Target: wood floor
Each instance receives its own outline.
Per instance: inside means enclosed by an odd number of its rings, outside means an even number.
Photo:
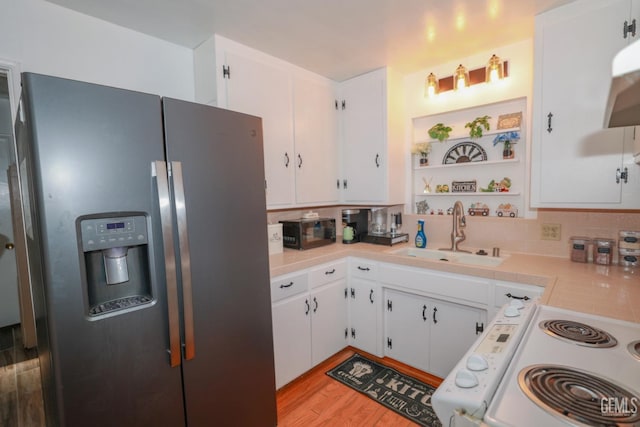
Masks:
[[[278,427],[295,426],[306,427],[323,426],[403,427],[416,426],[412,422],[326,375],[327,371],[353,355],[357,351],[349,347],[330,358],[277,392]],[[41,427],[45,425],[38,359],[35,350],[25,350],[22,345],[19,326],[0,328],[0,426],[15,427]],[[437,387],[442,380],[438,378],[390,359],[381,359],[367,353],[357,350],[362,355],[379,362],[433,386]]]
[[[318,426],[391,426],[396,427],[415,426],[416,424],[388,409],[366,396],[334,380],[326,375],[326,371],[334,367],[354,354],[355,349],[347,348],[316,367],[312,370],[281,389],[277,393],[278,427],[295,426],[305,427]],[[387,358],[381,359],[367,353],[357,350],[359,354],[380,362],[403,373],[436,387],[441,383],[441,379]]]
[[[0,328],[0,426],[15,427],[41,427],[45,425],[39,364],[36,350],[25,350],[22,344],[20,327],[18,325]]]

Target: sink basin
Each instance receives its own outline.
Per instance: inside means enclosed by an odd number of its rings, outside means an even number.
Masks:
[[[467,265],[473,265],[491,267],[495,267],[500,265],[504,261],[504,257],[493,257],[460,252],[452,252],[440,250],[412,248],[403,248],[390,252],[396,255],[428,259]]]
[[[459,254],[456,260],[458,263],[470,265],[489,266],[493,267],[498,266],[504,261],[504,258],[498,257],[492,257],[484,255],[466,254]]]

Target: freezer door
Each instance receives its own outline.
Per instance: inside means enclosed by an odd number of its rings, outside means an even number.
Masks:
[[[187,242],[182,238],[179,267],[183,276],[190,271],[192,299],[186,290],[183,317],[193,316],[193,342],[184,342],[187,352],[183,365],[185,397],[188,426],[210,426],[213,419],[218,426],[276,426],[275,386],[268,260],[268,250],[261,120],[255,117],[216,108],[165,98],[163,102],[167,159],[172,165],[172,181],[176,184],[176,165],[181,170]],[[184,255],[188,245],[189,259]],[[194,309],[190,314],[189,301]]]
[[[21,173],[28,195],[27,244],[35,249],[42,263],[32,268],[34,293],[44,298],[44,304],[37,303],[38,349],[42,362],[48,424],[70,426],[113,426],[184,425],[184,418],[180,368],[171,368],[168,354],[169,342],[164,264],[158,202],[157,182],[152,173],[152,161],[164,160],[161,104],[160,97],[63,79],[27,73],[23,77],[25,117],[31,141],[22,141],[19,151]],[[91,316],[87,309],[86,257],[79,231],[78,218],[94,215],[125,216],[132,211],[146,217],[150,271],[136,271],[141,275],[148,275],[153,300],[140,309],[116,311],[109,316]],[[127,283],[112,285],[101,283],[98,291],[126,289]],[[101,263],[92,266],[99,270]]]

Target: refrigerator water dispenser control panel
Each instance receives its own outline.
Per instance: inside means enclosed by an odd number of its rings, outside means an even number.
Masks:
[[[136,216],[83,219],[80,224],[81,228],[82,248],[84,252],[120,247],[140,245],[148,243],[146,216],[140,215]]]

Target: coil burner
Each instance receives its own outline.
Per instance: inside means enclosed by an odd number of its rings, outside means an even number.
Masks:
[[[637,402],[640,396],[615,383],[585,371],[558,365],[532,365],[521,370],[518,376],[518,382],[521,389],[531,400],[551,414],[572,424],[581,423],[590,426],[640,426],[640,413],[634,409],[633,402]],[[611,402],[612,400],[622,405],[603,405],[603,402]]]
[[[632,356],[639,360],[640,360],[640,340],[638,340],[630,343],[627,347],[628,351],[630,352]]]
[[[554,319],[540,322],[539,326],[543,331],[549,335],[562,340],[584,346],[596,348],[607,348],[617,346],[617,341],[613,336],[606,332],[597,328],[578,322],[566,320],[560,320]]]

